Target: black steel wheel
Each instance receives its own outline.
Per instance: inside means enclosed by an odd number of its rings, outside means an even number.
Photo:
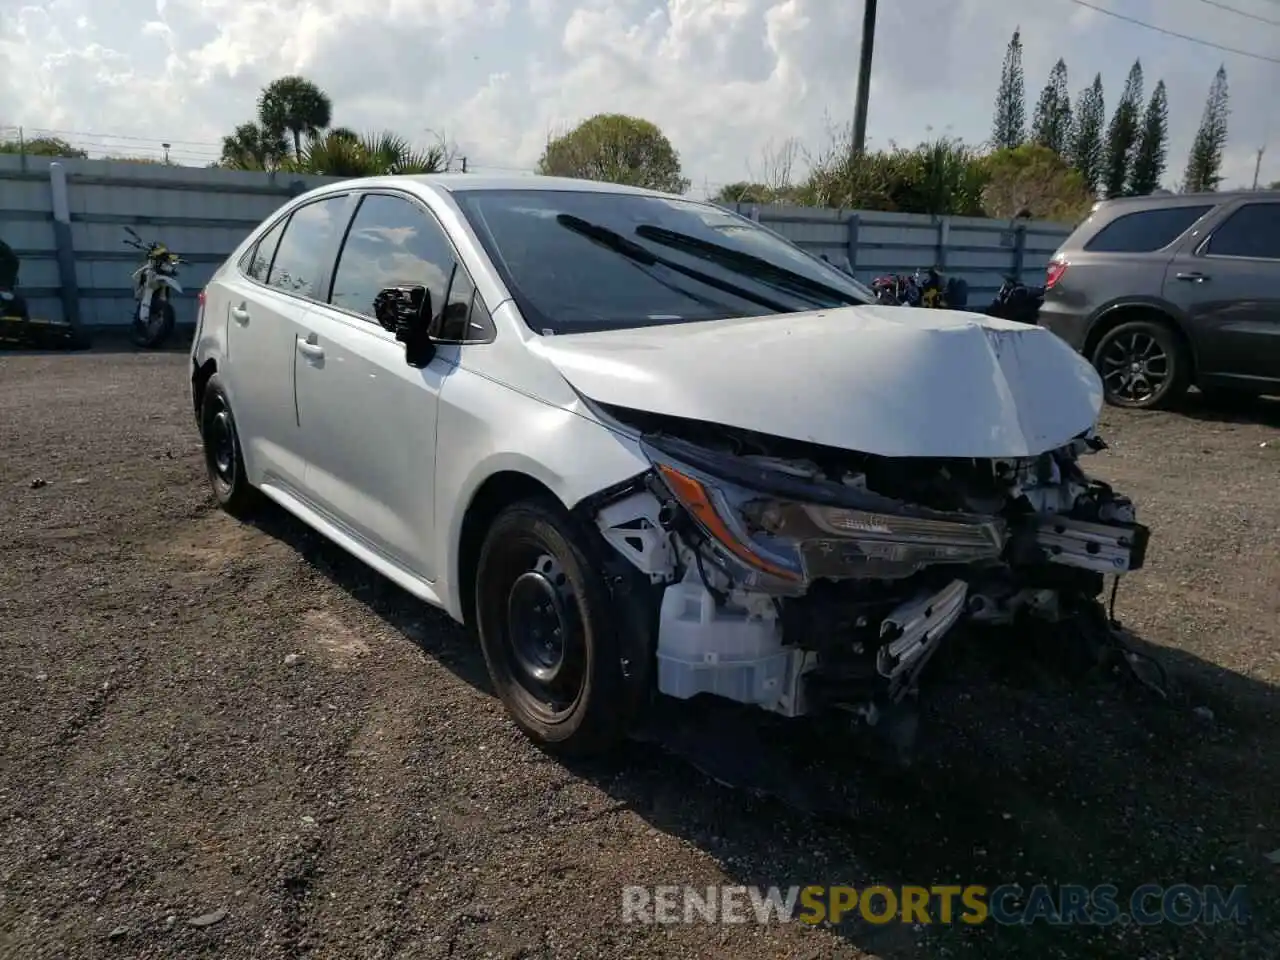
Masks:
[[[1155,409],[1167,406],[1185,393],[1189,380],[1189,358],[1177,335],[1165,324],[1149,321],[1132,321],[1119,325],[1106,333],[1099,342],[1093,356],[1093,363],[1102,379],[1106,401],[1114,406],[1141,409]]]
[[[200,423],[206,469],[215,498],[227,512],[238,515],[250,509],[256,502],[256,492],[249,482],[246,473],[239,438],[229,400],[216,373],[209,380],[205,387],[201,404]]]
[[[494,519],[482,547],[476,573],[475,619],[483,652],[497,693],[516,724],[536,743],[561,752],[576,754],[599,753],[615,745],[625,735],[648,691],[650,651],[611,596],[591,538],[557,503],[525,500],[507,508]]]

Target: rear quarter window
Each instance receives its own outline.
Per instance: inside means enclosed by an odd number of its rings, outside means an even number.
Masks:
[[[1119,217],[1109,223],[1086,243],[1084,249],[1091,252],[1146,253],[1160,250],[1170,245],[1197,221],[1213,208],[1211,204],[1205,204],[1136,211]]]

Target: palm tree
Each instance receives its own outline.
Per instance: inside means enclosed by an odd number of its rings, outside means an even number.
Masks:
[[[263,129],[281,134],[288,132],[292,136],[295,158],[301,158],[303,136],[314,137],[329,126],[332,116],[332,104],[328,96],[315,84],[301,76],[291,75],[275,80],[262,90],[258,104],[259,121]]]
[[[229,169],[252,170],[273,170],[279,167],[288,154],[288,147],[282,133],[275,133],[251,122],[239,125],[232,134],[223,138],[222,154],[220,165]]]
[[[311,138],[303,149],[297,161],[298,171],[313,174],[344,177],[358,177],[389,174],[421,174],[442,172],[448,168],[446,149],[438,145],[422,150],[415,149],[407,139],[389,131],[374,135],[357,136],[351,131],[340,128]]]

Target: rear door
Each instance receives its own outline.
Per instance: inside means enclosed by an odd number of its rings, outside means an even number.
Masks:
[[[1259,386],[1280,380],[1280,199],[1266,199],[1262,195],[1225,206],[1216,219],[1171,262],[1165,281],[1166,297],[1183,309],[1189,317],[1199,345],[1200,375]]]
[[[305,318],[294,360],[299,422],[302,431],[308,493],[319,509],[381,555],[424,580],[434,580],[434,476],[438,398],[445,380],[457,364],[458,346],[442,345],[426,369],[406,365],[404,346],[375,320],[374,299],[381,289],[401,285],[422,285],[430,292],[433,315],[449,317],[450,290],[470,304],[473,287],[441,225],[419,201],[403,194],[371,192],[362,195],[336,260],[328,306],[316,306]]]
[[[249,474],[254,484],[280,484],[295,492],[304,486],[305,464],[301,454],[293,385],[295,344],[302,319],[308,312],[327,252],[331,251],[342,211],[349,202],[348,194],[325,197],[298,207],[269,230],[227,278],[223,292],[227,321],[227,350],[226,377]]]

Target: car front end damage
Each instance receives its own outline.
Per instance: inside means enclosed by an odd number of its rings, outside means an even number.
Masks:
[[[1101,604],[1106,578],[1142,568],[1149,530],[1136,521],[1133,503],[1083,471],[1080,459],[1106,446],[1091,430],[1040,456],[1000,460],[874,457],[695,421],[613,407],[600,411],[622,429],[636,432],[653,467],[640,481],[592,508],[602,537],[652,584],[659,599],[656,658],[658,691],[681,699],[708,692],[790,717],[840,708],[875,724],[915,692],[922,672],[949,634],[968,625],[1048,625],[1064,638],[1104,634],[1119,644],[1120,630]]]

